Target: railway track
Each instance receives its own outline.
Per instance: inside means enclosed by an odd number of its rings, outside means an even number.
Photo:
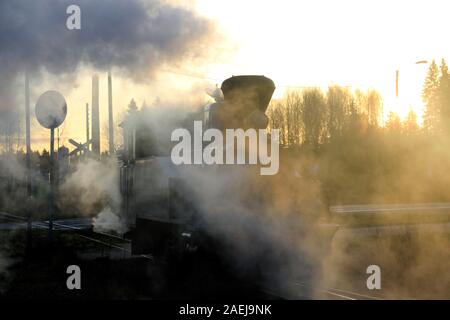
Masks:
[[[383,298],[365,294],[360,293],[348,290],[339,289],[335,288],[328,288],[330,287],[324,288],[319,287],[317,288],[313,288],[317,296],[321,299],[327,299],[350,300],[383,300]],[[294,285],[299,286],[306,286],[306,284],[299,282],[294,282]]]
[[[53,227],[55,231],[74,231],[75,235],[81,238],[107,248],[119,250],[123,253],[131,256],[131,240],[115,235],[93,230],[92,225],[89,226],[85,223],[86,219],[67,219],[69,220],[53,220]],[[27,217],[20,216],[5,212],[0,212],[0,217],[12,222],[15,224],[12,229],[18,229],[25,226],[27,223]],[[34,221],[32,224],[32,228],[37,229],[48,229],[49,221]],[[139,255],[139,256],[150,260],[155,260],[151,255]],[[80,223],[81,220],[85,222]]]
[[[318,288],[306,283],[295,281],[290,281],[287,285],[291,294],[285,294],[271,288],[262,287],[260,291],[267,296],[272,298],[288,300],[299,299],[322,299],[345,300],[382,300],[383,298],[360,293],[352,291],[334,288]],[[87,228],[85,223],[81,223],[81,221],[76,219],[69,220],[55,220],[53,223],[54,230],[61,231],[73,231],[75,235],[85,240],[89,241],[105,248],[118,250],[124,254],[131,256],[132,254],[130,240],[116,235],[95,231],[91,227]],[[11,223],[19,224],[22,227],[27,224],[27,218],[9,213],[5,212],[0,212],[0,219],[4,219]],[[36,229],[48,229],[49,221],[34,221],[31,226]],[[138,256],[152,261],[156,260],[150,255],[138,255]]]
[[[300,282],[292,280],[293,281],[287,281],[283,284],[284,290],[275,290],[270,288],[264,287],[261,291],[270,297],[274,297],[285,300],[301,300],[305,299],[309,300],[313,300],[317,299],[322,300],[384,300],[384,298],[348,290],[326,287],[317,287],[310,284]]]

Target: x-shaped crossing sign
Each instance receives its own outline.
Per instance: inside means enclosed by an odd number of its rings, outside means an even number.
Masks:
[[[74,139],[69,139],[69,142],[76,147],[73,151],[70,152],[70,156],[75,155],[80,152],[80,153],[84,152],[85,153],[90,153],[89,146],[92,142],[92,140],[90,140],[85,143],[79,143],[73,140]]]

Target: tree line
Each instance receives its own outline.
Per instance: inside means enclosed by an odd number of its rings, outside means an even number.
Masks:
[[[284,146],[282,154],[287,177],[292,176],[292,172],[303,179],[320,186],[320,194],[316,195],[323,200],[326,205],[365,203],[401,203],[443,201],[450,201],[446,186],[450,184],[450,100],[450,78],[447,63],[443,59],[439,67],[434,60],[430,65],[424,82],[422,95],[425,108],[422,125],[418,123],[418,116],[411,107],[405,119],[401,119],[398,114],[391,112],[385,116],[383,99],[379,93],[374,90],[361,91],[339,86],[330,86],[325,90],[318,88],[311,88],[289,91],[280,99],[274,100],[268,108],[269,129],[276,128],[280,130],[280,144]],[[308,190],[298,190],[299,196]],[[283,170],[282,162],[279,170]]]
[[[347,87],[331,86],[324,90],[314,87],[305,89],[288,91],[281,99],[274,100],[269,107],[268,112],[270,128],[280,129],[280,143],[285,146],[293,147],[302,145],[316,148],[340,138],[347,134],[353,134],[358,130],[370,128],[381,128],[387,132],[396,131],[407,135],[420,133],[435,136],[442,136],[450,134],[450,75],[446,61],[443,58],[439,67],[434,59],[430,65],[423,87],[422,97],[425,106],[422,127],[418,123],[418,116],[410,106],[406,119],[402,120],[396,112],[389,112],[385,118],[383,99],[377,91],[370,89],[365,92],[358,90],[352,91]]]
[[[383,115],[383,101],[381,95],[373,89],[363,93],[360,89],[353,92],[347,87],[332,86],[325,92],[319,88],[310,88],[302,90],[294,90],[287,92],[283,98],[272,102],[268,109],[269,124],[270,128],[276,128],[280,130],[280,143],[285,146],[296,146],[305,145],[317,149],[322,145],[333,141],[364,127],[380,125]]]

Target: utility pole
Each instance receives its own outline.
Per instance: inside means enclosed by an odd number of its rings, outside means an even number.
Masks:
[[[395,88],[396,92],[396,98],[400,97],[399,96],[399,70],[396,70],[396,90]]]
[[[52,244],[53,234],[53,220],[55,209],[55,165],[54,144],[54,140],[55,128],[51,128],[50,131],[50,170],[49,175],[50,181],[49,204],[48,202],[49,208],[49,224],[48,235],[49,243]]]
[[[55,211],[56,173],[56,168],[54,148],[55,140],[55,129],[61,125],[66,117],[67,113],[67,104],[64,97],[58,92],[51,90],[43,93],[37,100],[35,110],[36,117],[39,123],[45,128],[50,130],[50,170],[49,168],[50,191],[48,194],[48,214],[49,222],[48,236],[49,244],[52,245],[53,229],[53,220]]]
[[[31,136],[30,127],[30,107],[29,84],[29,79],[27,71],[25,74],[25,111],[26,117],[25,121],[26,133],[26,174],[27,196],[28,203],[27,208],[27,249],[30,250],[32,245],[32,216],[31,199],[32,195],[31,176],[31,143],[30,134]]]
[[[399,96],[399,69],[397,69],[396,72],[396,82],[395,86],[396,94],[396,98],[400,97]],[[415,62],[416,65],[423,64],[428,64],[428,61],[426,60],[420,60]]]

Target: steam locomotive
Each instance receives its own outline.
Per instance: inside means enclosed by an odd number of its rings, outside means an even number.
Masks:
[[[259,264],[267,257],[267,252],[275,252],[279,235],[270,217],[270,177],[260,175],[259,165],[234,166],[224,165],[174,165],[171,160],[170,151],[173,145],[170,139],[172,130],[180,127],[193,131],[193,121],[202,121],[204,129],[213,128],[222,131],[235,128],[245,128],[266,129],[269,120],[265,114],[275,89],[274,81],[266,77],[249,75],[247,76],[234,76],[224,81],[221,86],[222,98],[196,112],[183,116],[169,114],[157,117],[138,115],[131,117],[122,125],[124,132],[124,156],[120,171],[120,182],[123,201],[123,213],[132,231],[132,253],[137,254],[149,254],[161,258],[174,257],[178,259],[197,253],[217,254],[240,259],[244,266],[250,260]]]

